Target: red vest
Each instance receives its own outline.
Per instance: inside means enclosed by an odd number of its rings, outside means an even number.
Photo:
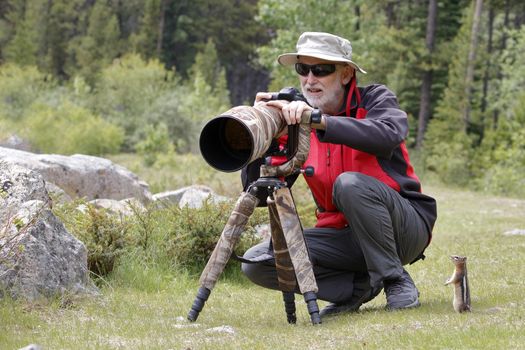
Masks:
[[[314,175],[310,177],[304,176],[318,206],[323,209],[316,211],[317,221],[316,227],[323,227],[342,228],[348,225],[343,213],[339,212],[332,202],[332,191],[335,180],[342,172],[357,172],[374,177],[399,192],[400,188],[399,184],[382,169],[375,155],[360,151],[341,144],[324,143],[319,141],[315,130],[312,130],[310,140],[310,151],[304,167],[312,166],[314,170]],[[361,97],[353,79],[348,94],[345,111],[338,115],[350,117],[352,96],[355,92],[357,102],[355,118],[360,119],[366,118],[367,110],[360,107]],[[413,169],[408,160],[408,154],[404,141],[400,146],[404,157],[408,165],[407,176],[417,179]]]

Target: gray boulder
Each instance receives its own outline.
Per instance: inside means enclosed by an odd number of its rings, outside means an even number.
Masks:
[[[162,206],[177,205],[180,207],[188,206],[190,208],[200,208],[208,198],[212,203],[217,203],[228,200],[230,198],[216,194],[210,187],[202,185],[192,185],[172,191],[167,191],[153,195],[153,199],[158,205]]]
[[[106,159],[98,157],[83,155],[76,155],[68,156],[49,154],[38,154],[12,149],[0,147],[0,161],[18,165],[36,171],[42,175],[45,181],[56,185],[72,198],[79,198],[83,197],[89,200],[101,198],[120,200],[133,197],[145,204],[152,200],[152,196],[146,183],[142,181],[134,174],[125,168]]]
[[[62,203],[62,204],[71,202],[73,199],[63,190],[61,188],[54,184],[50,182],[46,181],[45,184],[46,189],[49,194],[52,198],[54,202],[58,203]]]
[[[92,205],[96,208],[103,209],[107,210],[109,213],[121,216],[121,217],[130,216],[134,215],[136,211],[140,213],[146,211],[146,208],[138,201],[134,199],[127,199],[118,201],[110,199],[97,199],[87,202]]]
[[[87,267],[87,250],[83,243],[71,235],[51,211],[51,202],[42,177],[36,172],[0,161],[0,296],[8,292],[12,297],[30,300],[67,293],[76,294],[81,293],[98,294],[98,291],[90,279]]]

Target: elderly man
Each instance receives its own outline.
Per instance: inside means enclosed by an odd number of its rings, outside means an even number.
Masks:
[[[308,102],[269,101],[271,93],[258,92],[255,103],[264,103],[279,108],[287,124],[300,123],[302,111],[318,109],[312,116],[311,148],[304,167],[313,167],[314,174],[305,178],[316,203],[317,226],[304,230],[305,236],[319,289],[318,298],[332,302],[321,311],[321,316],[356,310],[364,303],[372,299],[384,288],[388,309],[401,309],[419,306],[419,293],[412,279],[403,266],[423,258],[423,252],[430,242],[432,229],[437,216],[435,199],[421,193],[421,185],[410,163],[405,141],[408,131],[407,114],[400,109],[395,95],[384,85],[357,86],[356,72],[367,73],[352,60],[352,47],[348,40],[328,33],[306,32],[301,35],[296,46],[297,52],[280,55],[277,61],[282,65],[294,67],[300,82],[302,93]],[[241,265],[243,272],[255,283],[268,288],[279,289],[273,258],[259,263]],[[242,171],[244,187],[257,178],[260,162],[255,161]],[[245,254],[245,259],[250,260],[269,252],[269,242],[264,242],[249,249]]]

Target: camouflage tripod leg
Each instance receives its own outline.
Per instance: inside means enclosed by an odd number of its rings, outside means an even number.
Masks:
[[[287,316],[287,321],[292,324],[296,323],[295,291],[297,284],[295,273],[291,258],[288,249],[279,218],[279,215],[274,201],[269,199],[268,202],[271,230],[271,236],[279,287],[283,294],[283,298],[285,305],[285,309]]]
[[[258,198],[247,192],[243,192],[240,196],[226,224],[211,256],[208,261],[206,266],[201,275],[200,280],[201,286],[199,289],[195,300],[188,315],[188,320],[194,322],[197,318],[216,283],[220,275],[223,271],[239,239],[240,235],[244,230],[249,218],[253,213],[258,203]]]
[[[282,231],[289,254],[292,263],[299,288],[305,299],[311,319],[312,323],[317,324],[321,323],[316,294],[318,290],[312,266],[304,238],[303,232],[291,193],[289,187],[282,187],[275,190],[273,194],[275,206]],[[286,270],[281,273],[285,274]]]

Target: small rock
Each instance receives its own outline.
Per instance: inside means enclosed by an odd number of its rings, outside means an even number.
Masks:
[[[515,229],[511,230],[504,232],[504,235],[508,236],[521,235],[525,235],[525,229]]]
[[[39,345],[35,344],[31,344],[27,346],[19,349],[20,350],[42,350],[42,349]]]
[[[233,327],[227,325],[223,325],[223,326],[216,327],[208,329],[207,330],[208,332],[223,333],[234,335],[235,333],[235,329],[234,331]]]
[[[493,307],[488,309],[487,308],[486,312],[491,314],[496,313],[498,313],[503,311],[505,310],[501,307]]]

